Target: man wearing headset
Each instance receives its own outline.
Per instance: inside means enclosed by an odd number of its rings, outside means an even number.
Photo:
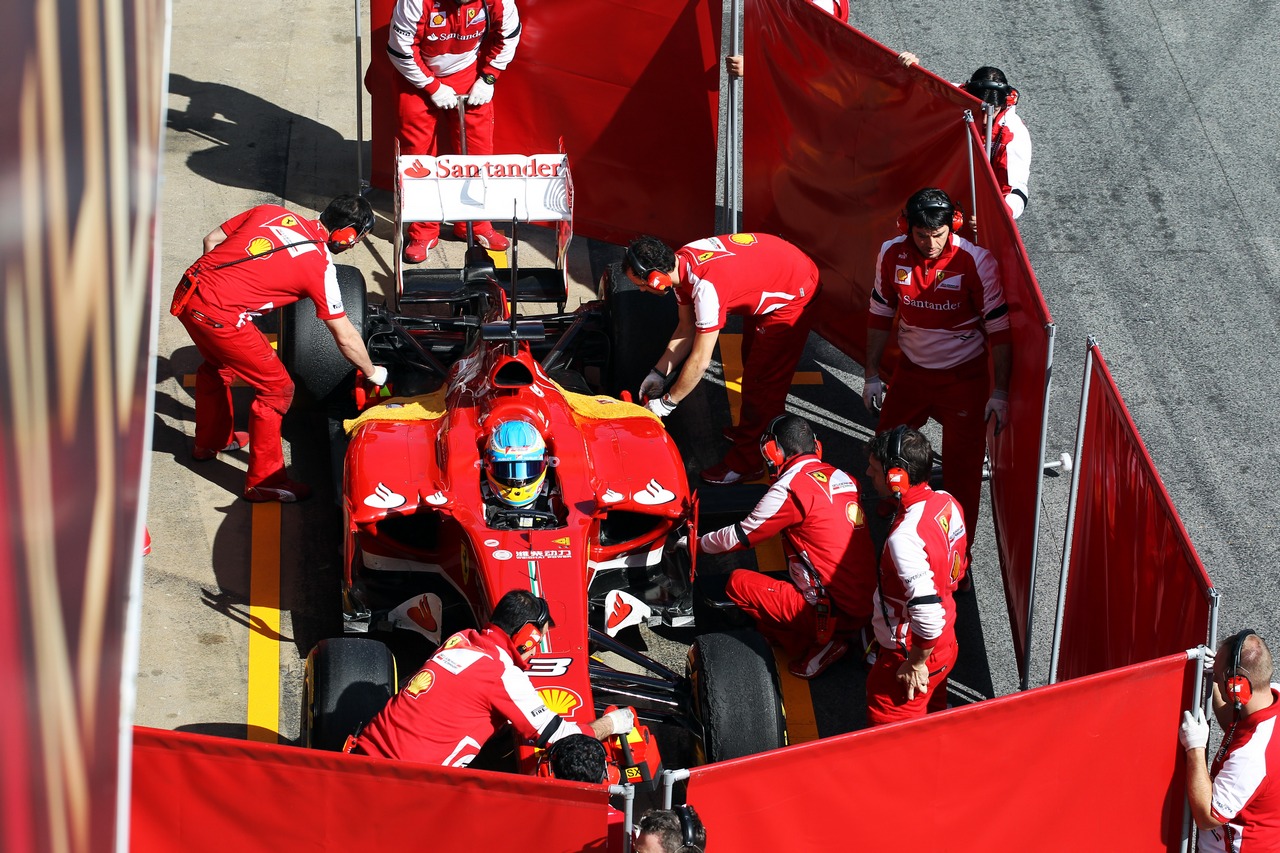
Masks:
[[[1273,783],[1280,772],[1280,734],[1275,730],[1280,712],[1280,685],[1271,684],[1273,669],[1271,653],[1261,638],[1247,629],[1223,641],[1206,663],[1213,668],[1212,708],[1225,736],[1210,768],[1205,764],[1209,727],[1201,708],[1184,712],[1179,739],[1186,753],[1187,798],[1198,830],[1198,851],[1280,850],[1280,787]]]
[[[877,570],[877,581],[871,604],[871,622],[879,649],[866,683],[868,723],[878,725],[917,717],[946,708],[946,683],[959,652],[954,629],[956,612],[953,594],[967,568],[964,512],[946,491],[934,491],[929,485],[932,451],[927,438],[914,429],[902,426],[875,436],[870,445],[867,473],[881,498],[892,501],[896,510]]]
[[[345,315],[333,255],[353,247],[373,229],[374,215],[368,200],[355,195],[344,195],[334,199],[314,222],[275,204],[260,205],[229,219],[204,237],[204,254],[188,268],[174,294],[171,310],[187,330],[204,360],[196,373],[194,461],[209,461],[222,452],[249,449],[248,471],[243,495],[246,500],[292,502],[307,499],[310,487],[287,479],[281,443],[281,422],[292,401],[294,384],[268,341],[252,320],[280,307],[310,296],[318,318],[326,324],[343,356],[377,385],[386,384],[387,368],[373,365],[360,333]],[[238,376],[255,390],[247,431],[234,431],[231,384]]]
[[[401,154],[462,153],[462,134],[456,114],[459,98],[466,97],[466,142],[468,155],[493,154],[494,110],[492,102],[496,80],[514,58],[522,28],[515,0],[398,0],[393,9],[387,51],[396,72],[392,75],[399,121],[398,135]],[[423,263],[438,243],[440,223],[417,222],[409,224],[402,258],[408,263]],[[474,238],[485,249],[506,251],[510,241],[486,221],[473,223]],[[457,224],[454,229],[455,236],[466,239],[465,225]]]
[[[451,636],[360,733],[350,751],[359,754],[454,767],[469,766],[487,740],[498,732],[504,721],[510,721],[519,736],[542,748],[574,734],[586,734],[598,739],[629,732],[635,721],[630,709],[613,710],[588,724],[572,723],[549,710],[526,674],[543,638],[553,626],[546,601],[522,589],[507,592],[495,606],[489,626],[480,631],[468,629]]]
[[[1028,203],[1028,186],[1032,153],[1032,145],[1026,125],[1016,111],[1019,95],[1018,90],[1010,85],[1003,70],[990,66],[984,66],[977,69],[967,82],[958,86],[985,103],[985,115],[979,122],[979,130],[984,143],[990,135],[989,158],[1007,207],[1013,219],[1018,219]],[[907,68],[918,63],[920,59],[913,53],[904,50],[897,57]]]
[[[875,558],[870,536],[860,504],[856,481],[845,472],[820,459],[820,446],[806,420],[787,413],[776,418],[760,440],[760,447],[774,483],[744,521],[699,537],[698,548],[701,553],[716,554],[746,550],[780,533],[787,560],[789,579],[781,579],[745,569],[731,571],[726,587],[727,596],[755,621],[759,631],[793,658],[787,668],[803,680],[816,677],[847,653],[849,639],[868,623],[870,595],[875,583]]]
[[[743,364],[741,422],[725,433],[734,445],[722,462],[700,472],[703,480],[711,485],[725,485],[764,476],[757,442],[771,419],[782,413],[789,388],[813,322],[812,306],[819,287],[817,266],[800,249],[780,238],[764,233],[738,233],[698,240],[674,251],[654,237],[644,236],[629,244],[624,265],[627,277],[643,291],[659,295],[673,289],[678,307],[678,325],[665,350],[638,389],[649,410],[665,418],[695,389],[708,367],[721,330],[730,314],[743,316],[742,357]],[[679,366],[679,374],[668,390],[669,377]]]
[[[1009,317],[995,257],[957,234],[964,217],[943,190],[925,187],[909,197],[899,227],[903,234],[881,245],[869,305],[863,402],[873,415],[878,415],[877,433],[905,424],[919,429],[931,416],[943,426],[943,485],[963,507],[971,546],[979,512],[987,420],[994,419],[997,433],[1008,419],[1012,357]],[[899,320],[897,341],[902,354],[890,385],[880,378],[881,361],[896,316]],[[989,377],[994,367],[994,389]]]
[[[634,853],[705,853],[707,840],[706,829],[692,805],[679,805],[672,809],[650,810],[644,814],[636,826],[636,838],[633,847]]]

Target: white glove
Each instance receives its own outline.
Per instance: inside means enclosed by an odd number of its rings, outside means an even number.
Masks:
[[[435,106],[443,110],[449,110],[456,109],[458,101],[457,95],[454,89],[448,85],[441,83],[436,91],[430,95],[430,99]]]
[[[491,101],[493,96],[493,84],[488,83],[482,77],[477,77],[469,92],[468,99],[468,107],[474,107],[483,106]]]
[[[1203,666],[1205,671],[1211,673],[1213,670],[1215,662],[1215,654],[1214,650],[1206,648],[1203,654]]]
[[[642,382],[639,388],[639,394],[641,399],[646,401],[660,397],[664,394],[665,377],[655,369],[651,369],[648,375]]]
[[[1209,726],[1202,709],[1197,707],[1194,714],[1190,711],[1184,711],[1183,718],[1179,733],[1179,739],[1183,748],[1188,750],[1198,748],[1202,749],[1206,747],[1209,735]]]
[[[990,420],[994,414],[996,422],[996,432],[999,432],[1007,421],[1009,410],[1008,395],[1006,391],[994,390],[986,406],[983,421]]]
[[[672,413],[678,405],[666,395],[650,398],[646,404],[646,408],[653,413],[664,418]]]
[[[630,733],[634,727],[635,717],[631,710],[624,708],[607,712],[604,716],[610,720],[613,728],[612,735],[624,735]]]
[[[862,397],[865,406],[871,414],[878,414],[881,410],[887,388],[877,375],[865,377]]]
[[[388,379],[388,371],[385,366],[375,365],[372,372],[368,376],[369,381],[376,386],[385,386]]]

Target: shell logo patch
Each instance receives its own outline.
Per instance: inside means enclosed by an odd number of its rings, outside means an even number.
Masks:
[[[896,270],[896,281],[900,284],[905,284],[909,278],[909,271],[905,268],[899,266]]]
[[[557,687],[539,689],[538,693],[550,711],[562,715],[566,715],[575,708],[582,704],[579,696],[573,691],[566,688]]]
[[[280,221],[281,226],[286,227],[296,227],[298,223],[297,219],[291,215],[285,215]]]
[[[846,515],[848,520],[854,527],[858,527],[864,525],[864,517],[860,505],[852,502],[846,505]]]
[[[960,553],[953,554],[952,566],[950,574],[951,581],[954,583],[959,581],[961,574],[961,565],[962,559]]]
[[[754,245],[757,241],[757,236],[753,233],[736,233],[729,236],[729,241],[739,245]]]
[[[422,670],[413,677],[404,688],[404,692],[412,697],[416,697],[427,692],[433,684],[435,679],[434,673],[429,670]]]
[[[436,12],[431,15],[430,22],[430,26],[435,27],[440,27],[444,25],[446,19],[445,15],[439,12]]]
[[[273,243],[270,239],[260,236],[252,239],[247,249],[248,254],[255,257],[266,253],[270,251],[275,247]]]

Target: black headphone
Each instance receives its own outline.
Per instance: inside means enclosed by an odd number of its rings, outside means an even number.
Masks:
[[[985,102],[1001,107],[1016,105],[1018,98],[1018,91],[1007,82],[1003,83],[992,80],[970,80],[963,87],[967,92]],[[994,92],[996,97],[995,101],[988,100],[987,92]]]
[[[630,246],[626,250],[626,263],[636,275],[650,287],[660,291],[665,291],[674,285],[669,273],[647,266],[640,261]]]
[[[328,242],[331,246],[336,246],[344,248],[352,246],[357,243],[372,230],[375,224],[375,217],[371,207],[362,207],[359,218],[350,225],[337,229],[330,234]]]
[[[682,851],[690,848],[701,853],[702,849],[696,842],[696,832],[695,819],[691,806],[684,804],[673,807],[680,821],[682,836]]]
[[[912,204],[910,200],[897,220],[897,226],[900,233],[909,234],[911,229],[910,220],[915,217],[932,210],[945,211],[950,214],[951,220],[949,224],[952,231],[959,231],[964,225],[964,215],[962,210],[953,203],[947,195],[939,190],[943,199]]]
[[[760,439],[759,446],[761,454],[771,475],[775,475],[791,457],[787,456],[776,434],[776,430],[779,424],[788,414],[784,413],[773,418]],[[815,449],[813,453],[821,459],[822,449],[821,442],[814,436]]]
[[[903,456],[903,439],[907,429],[907,425],[899,425],[892,430],[887,456],[884,461],[885,467],[885,479],[895,498],[900,499],[910,485],[910,480],[908,472],[909,464]]]
[[[1252,687],[1250,679],[1246,676],[1241,674],[1240,660],[1244,643],[1249,636],[1258,636],[1252,629],[1244,629],[1237,633],[1233,640],[1230,668],[1225,681],[1227,694],[1232,702],[1235,713],[1239,715],[1252,697]]]

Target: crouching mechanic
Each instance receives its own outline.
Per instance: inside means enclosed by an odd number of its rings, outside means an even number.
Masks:
[[[638,390],[650,410],[664,418],[700,383],[729,314],[743,315],[742,354],[743,369],[740,423],[725,433],[734,445],[721,463],[702,471],[700,477],[709,484],[729,484],[764,476],[757,443],[771,419],[784,412],[786,397],[813,322],[812,306],[819,288],[818,271],[811,259],[795,246],[770,234],[739,233],[703,239],[686,245],[674,252],[655,237],[641,237],[629,245],[624,266],[629,279],[645,292],[659,294],[674,288],[678,309],[678,325],[664,352]],[[683,361],[680,374],[666,394],[667,379]]]
[[[950,494],[929,487],[932,451],[929,441],[916,430],[901,426],[873,438],[869,451],[868,472],[880,497],[899,502],[881,557],[871,607],[871,620],[878,648],[876,660],[867,678],[867,719],[872,726],[917,717],[946,708],[946,683],[958,655],[955,627],[956,612],[953,594],[967,567],[964,513]]]
[[[373,365],[360,333],[346,316],[333,256],[358,244],[373,229],[375,217],[367,199],[347,194],[334,199],[314,222],[275,204],[260,205],[229,219],[204,238],[204,254],[188,268],[174,294],[170,312],[181,321],[204,360],[196,372],[194,460],[209,461],[220,452],[249,449],[248,471],[243,495],[246,500],[292,502],[307,499],[310,487],[287,479],[281,441],[281,422],[293,399],[294,383],[269,342],[252,320],[310,296],[318,318],[326,325],[343,357],[378,385],[386,384],[387,368]],[[234,431],[231,385],[238,376],[255,390],[246,433]]]
[[[1273,684],[1273,659],[1263,640],[1251,630],[1244,630],[1223,641],[1206,663],[1213,668],[1212,709],[1225,736],[1210,768],[1205,765],[1209,728],[1202,709],[1184,712],[1179,741],[1186,752],[1186,785],[1192,816],[1199,830],[1197,847],[1198,851],[1280,851],[1280,787],[1272,783],[1280,772],[1280,735],[1275,730],[1280,711],[1280,685]]]
[[[759,631],[794,658],[787,668],[799,678],[815,678],[846,653],[850,637],[867,624],[872,590],[875,585],[874,552],[860,504],[856,482],[845,472],[820,459],[820,446],[809,424],[798,416],[787,414],[774,419],[758,444],[774,483],[744,521],[699,537],[698,546],[701,553],[716,554],[745,550],[781,533],[790,579],[786,580],[744,569],[733,570],[725,587],[729,598],[754,619]]]
[[[483,745],[508,720],[522,737],[541,749],[572,734],[586,734],[598,739],[629,732],[635,721],[630,709],[613,710],[588,724],[571,723],[548,709],[525,673],[544,635],[553,624],[546,601],[523,589],[507,592],[495,606],[490,625],[479,631],[468,629],[453,635],[363,729],[350,749],[352,753],[462,768],[474,760]]]

